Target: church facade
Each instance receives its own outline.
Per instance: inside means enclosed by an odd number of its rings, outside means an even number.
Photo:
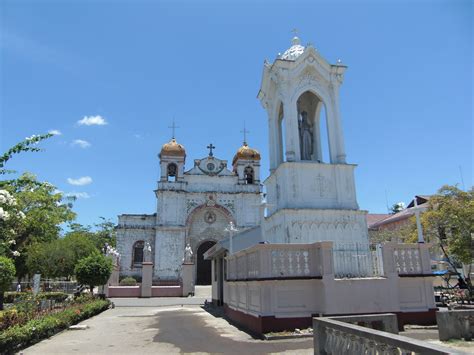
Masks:
[[[260,165],[260,155],[258,151],[249,147],[246,142],[237,151],[232,161],[232,165],[229,169],[227,160],[221,160],[214,156],[213,145],[209,145],[209,155],[201,159],[195,159],[193,167],[185,172],[186,152],[184,146],[178,143],[173,135],[171,141],[163,145],[159,155],[160,163],[160,177],[155,191],[156,203],[156,214],[123,214],[118,217],[117,236],[117,249],[121,256],[120,265],[120,276],[140,276],[145,255],[144,248],[150,254],[153,265],[153,283],[158,284],[179,284],[182,276],[182,266],[187,246],[191,248],[194,267],[194,284],[211,284],[211,266],[209,261],[203,259],[203,254],[217,242],[229,235],[226,231],[231,221],[239,231],[244,231],[259,224],[259,206],[261,202]]]

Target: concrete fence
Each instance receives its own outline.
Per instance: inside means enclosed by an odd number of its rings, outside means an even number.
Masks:
[[[408,276],[427,275],[432,274],[428,244],[402,244],[388,243],[371,248],[368,243],[347,243],[317,242],[310,244],[259,244],[236,253],[226,258],[227,262],[227,281],[233,281],[237,280],[242,281],[273,279],[322,277],[324,275],[332,275],[336,278],[356,278],[387,277],[391,275]]]
[[[381,354],[430,354],[434,355],[441,354],[456,354],[451,349],[402,336],[377,330],[362,327],[358,325],[342,322],[343,321],[327,318],[313,318],[314,338],[314,354]]]
[[[439,340],[446,341],[450,339],[464,339],[468,342],[474,338],[474,310],[456,310],[436,312],[436,316],[439,333]]]

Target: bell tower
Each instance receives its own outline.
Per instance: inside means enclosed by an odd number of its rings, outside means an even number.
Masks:
[[[267,216],[263,226],[266,240],[273,242],[313,242],[325,240],[342,241],[367,241],[365,212],[358,210],[354,180],[354,171],[355,165],[346,163],[346,158],[339,106],[339,90],[347,67],[339,61],[335,64],[328,63],[312,45],[302,46],[299,37],[294,37],[290,48],[276,58],[273,64],[265,61],[261,86],[258,97],[267,113],[268,119],[270,163],[270,175],[265,182],[267,193]],[[324,161],[323,149],[326,140],[329,159]],[[326,130],[321,129],[324,119]],[[326,135],[327,139],[321,139]]]

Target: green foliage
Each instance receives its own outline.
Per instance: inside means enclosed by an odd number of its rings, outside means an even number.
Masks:
[[[422,224],[424,233],[429,240],[438,241],[441,247],[452,257],[462,263],[467,264],[471,263],[473,259],[471,240],[471,236],[474,232],[474,189],[466,192],[459,189],[455,186],[444,185],[438,192],[438,193],[430,198],[428,210],[422,214]]]
[[[0,310],[3,310],[4,293],[10,286],[15,274],[15,268],[14,264],[11,259],[6,257],[0,256]]]
[[[27,292],[19,292],[14,291],[10,292],[5,292],[4,295],[4,302],[7,303],[12,303],[18,300],[20,300],[25,298],[30,294]]]
[[[5,353],[12,353],[20,349],[35,343],[45,338],[49,337],[62,330],[67,328],[72,325],[100,313],[109,307],[111,301],[105,300],[94,300],[87,303],[77,304],[63,311],[56,313],[47,315],[41,318],[30,320],[25,324],[12,326],[8,328],[0,333],[0,349]]]
[[[43,300],[53,300],[57,302],[63,302],[67,300],[69,296],[67,293],[61,292],[40,292],[36,297],[36,299]]]
[[[115,247],[116,243],[116,236],[115,225],[112,221],[108,220],[100,216],[101,222],[94,225],[95,229],[94,232],[90,226],[84,226],[80,224],[76,223],[70,224],[70,230],[65,236],[81,236],[90,240],[100,252],[104,252],[106,245],[110,246]]]
[[[399,212],[400,212],[405,209],[405,204],[402,202],[397,202],[399,203],[395,203],[390,209],[390,213],[393,214],[395,214]]]
[[[78,263],[75,268],[75,274],[77,279],[79,283],[89,285],[91,292],[95,286],[103,285],[106,283],[112,272],[112,263],[111,259],[104,256],[98,253],[95,253],[85,258],[81,259]]]
[[[13,172],[14,171],[9,171],[4,169],[6,162],[11,159],[13,155],[18,154],[22,152],[37,152],[42,150],[36,146],[40,141],[47,139],[53,136],[53,134],[49,133],[42,135],[34,135],[28,138],[12,147],[0,157],[0,175],[1,175]]]
[[[75,214],[71,209],[71,202],[64,202],[62,194],[57,192],[56,188],[50,184],[37,181],[36,177],[30,174],[24,174],[17,179],[10,181],[0,181],[0,189],[4,189],[14,197],[14,203],[9,205],[9,218],[0,221],[0,254],[9,255],[15,255],[15,263],[17,270],[17,276],[21,277],[27,274],[26,261],[28,252],[31,245],[37,243],[46,243],[58,239],[60,234],[60,225],[75,218]]]
[[[57,302],[64,302],[68,298],[68,294],[63,292],[40,292],[36,297],[37,300],[53,300]],[[32,298],[32,294],[29,292],[19,292],[13,291],[11,292],[5,292],[5,296],[4,301],[6,303],[13,303],[23,299]]]
[[[136,286],[137,282],[133,277],[127,277],[123,279],[122,279],[119,284],[122,286]]]
[[[3,292],[9,289],[15,275],[15,268],[14,264],[10,258],[0,256],[0,292]]]

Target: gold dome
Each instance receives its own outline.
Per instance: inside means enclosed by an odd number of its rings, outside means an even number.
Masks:
[[[249,147],[245,141],[243,145],[243,146],[240,147],[237,152],[233,159],[232,165],[233,163],[233,166],[238,159],[260,161],[261,157],[259,152],[255,149]]]
[[[160,153],[160,157],[163,156],[170,156],[185,157],[185,154],[186,155],[184,146],[180,144],[173,138],[171,141],[163,145]]]

